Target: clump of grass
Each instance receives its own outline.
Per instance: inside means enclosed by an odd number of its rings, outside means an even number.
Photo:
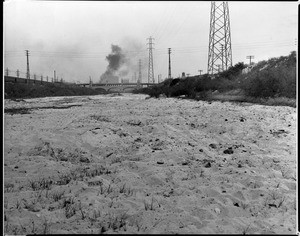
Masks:
[[[22,201],[18,199],[16,202],[15,206],[17,210],[20,210],[22,207]]]
[[[50,179],[44,178],[40,178],[37,180],[31,179],[27,180],[29,181],[29,185],[32,189],[33,191],[46,189],[50,190],[52,185],[55,182],[53,181],[49,178]]]
[[[281,170],[283,169],[280,170],[283,178],[286,179],[292,179],[296,181],[296,177],[292,175],[290,170]]]
[[[111,184],[109,184],[109,186],[107,188],[107,194],[110,194],[113,190],[113,188]]]
[[[69,198],[64,199],[63,206],[64,209],[65,207],[65,214],[66,218],[69,218],[76,214],[76,209],[75,202],[73,197],[69,197]]]
[[[26,209],[32,212],[38,212],[39,210],[38,208],[37,210],[36,203],[37,205],[37,201],[38,200],[34,199],[30,201],[25,200],[27,199],[22,199],[25,210]]]
[[[55,202],[56,202],[63,198],[65,193],[64,189],[63,191],[57,191],[52,193],[51,196]]]
[[[120,163],[122,162],[122,158],[120,157],[116,157],[111,160],[111,164]]]
[[[7,209],[8,209],[8,204],[9,206],[8,199],[7,197],[6,197],[4,197],[4,208]]]
[[[250,224],[251,225],[250,223],[248,226],[243,228],[242,230],[242,234],[245,235],[247,234],[250,228]]]
[[[45,217],[43,221],[43,222],[42,226],[43,224],[42,234],[50,234],[50,232],[51,220],[47,220],[46,217]]]
[[[132,196],[133,194],[133,189],[128,186],[126,189],[126,183],[124,183],[119,189],[119,193],[121,193],[125,195],[126,196]]]
[[[83,209],[82,206],[81,201],[79,201],[79,210],[81,214],[81,218],[83,221],[86,217],[86,214]]]
[[[4,192],[13,192],[14,188],[14,184],[12,183],[4,183]]]
[[[126,220],[128,217],[127,213],[124,213],[118,216],[112,215],[110,213],[108,220],[108,224],[107,228],[110,229],[114,230],[112,231],[120,230],[122,227],[125,231],[126,229],[127,222]]]
[[[101,213],[99,209],[94,209],[91,217],[90,215],[88,218],[91,223],[92,226],[95,222],[96,222],[99,217],[101,217]]]
[[[56,181],[56,184],[59,185],[66,185],[71,182],[72,178],[72,175],[69,173],[62,173],[64,174],[60,174],[58,177],[58,181]]]
[[[246,203],[242,202],[240,203],[242,208],[242,209],[246,210],[247,209],[249,205]]]
[[[278,193],[277,191],[273,190],[269,192],[267,197],[266,198],[264,202],[264,206],[280,208],[283,204],[285,200],[285,196],[282,196],[284,195]]]
[[[151,199],[151,202],[150,203],[145,200],[147,199],[144,199],[144,207],[146,211],[149,210],[154,210],[154,202],[156,199],[155,200],[153,196]]]

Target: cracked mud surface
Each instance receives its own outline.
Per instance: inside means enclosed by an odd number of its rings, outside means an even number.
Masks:
[[[4,232],[8,234],[51,233],[148,233],[261,234],[292,234],[296,232],[296,110],[290,107],[274,107],[258,105],[181,100],[172,98],[148,99],[143,95],[124,94],[120,96],[107,95],[27,99],[18,101],[5,100],[5,109],[17,112],[5,113],[4,122]]]

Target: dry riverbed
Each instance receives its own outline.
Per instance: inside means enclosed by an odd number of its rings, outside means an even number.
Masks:
[[[4,136],[4,229],[5,234],[54,233],[79,233],[83,234],[100,233],[137,233],[258,234],[295,234],[296,227],[296,109],[289,107],[273,107],[259,105],[196,101],[170,98],[146,99],[145,95],[122,94],[73,97],[40,98],[15,101],[5,99]]]

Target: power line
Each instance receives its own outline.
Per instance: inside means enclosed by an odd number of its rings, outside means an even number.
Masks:
[[[71,58],[96,58],[100,58],[106,55],[110,52],[104,53],[106,52],[98,53],[79,53],[59,52],[37,51],[30,51],[30,57],[48,57]],[[294,46],[296,41],[283,41],[281,42],[261,42],[249,43],[245,43],[231,44],[235,48],[242,49],[246,49],[266,47],[281,47]],[[179,47],[172,47],[172,50],[178,53],[188,53],[200,51],[208,46],[206,45],[199,45],[201,46]],[[5,51],[5,57],[23,57],[23,51]],[[166,54],[165,48],[156,48],[156,54]],[[124,51],[127,53],[142,53],[147,51],[145,50],[140,50],[136,51]]]

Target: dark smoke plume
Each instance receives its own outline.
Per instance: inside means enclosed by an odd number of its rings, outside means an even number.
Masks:
[[[124,79],[124,78],[128,79],[128,76],[131,76],[138,72],[139,67],[138,66],[138,60],[145,57],[143,49],[143,46],[144,45],[133,39],[127,38],[124,40],[122,48],[117,45],[111,45],[111,53],[105,58],[109,63],[106,70],[100,77],[100,83],[113,83],[120,82],[119,79]],[[145,71],[145,62],[142,65],[142,70]]]
[[[111,45],[112,53],[105,57],[109,61],[108,70],[117,71],[120,67],[121,65],[125,63],[125,55],[120,47],[116,45]]]
[[[112,52],[107,56],[106,55],[106,59],[109,63],[105,72],[101,75],[100,80],[102,82],[106,82],[106,83],[110,81],[113,82],[117,82],[114,80],[118,79],[117,73],[120,68],[125,64],[127,60],[125,55],[120,47],[116,45],[111,45]]]

